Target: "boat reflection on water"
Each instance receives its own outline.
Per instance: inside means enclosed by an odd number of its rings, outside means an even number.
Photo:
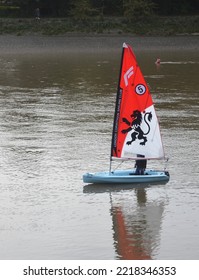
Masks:
[[[107,192],[110,196],[110,213],[112,221],[113,238],[113,242],[116,254],[116,259],[125,260],[147,260],[152,259],[155,254],[155,250],[157,250],[159,246],[160,233],[164,208],[164,201],[147,199],[147,191],[152,186],[150,185],[136,186],[132,189],[127,190],[126,186],[119,186],[116,188],[110,187],[110,185],[104,186],[93,186],[89,185],[84,187],[84,193],[98,193]],[[116,193],[120,191],[121,192],[121,196]]]
[[[134,190],[137,192],[138,189],[145,190],[153,186],[162,186],[167,184],[169,182],[165,181],[161,181],[163,182],[142,183],[138,184],[140,183],[124,184],[109,184],[111,183],[105,184],[100,184],[102,183],[96,184],[88,184],[83,187],[83,193],[98,193],[111,192],[111,193],[124,191],[127,190]]]
[[[131,205],[118,206],[112,207],[111,212],[113,221],[114,237],[116,251],[119,259],[126,260],[142,260],[153,259],[153,251],[158,245],[159,236],[164,205],[163,203],[158,204],[152,203],[147,203],[146,190],[144,189],[136,189],[137,199],[137,204],[133,210]]]

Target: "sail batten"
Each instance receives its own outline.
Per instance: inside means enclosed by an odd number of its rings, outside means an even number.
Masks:
[[[144,156],[147,159],[161,159],[165,157],[160,132],[159,125],[150,91],[138,64],[135,56],[130,46],[124,43],[123,48],[119,78],[117,94],[114,120],[112,137],[111,158],[132,159],[136,159],[140,155]]]

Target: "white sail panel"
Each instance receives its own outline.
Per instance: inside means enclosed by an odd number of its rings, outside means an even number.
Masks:
[[[132,120],[131,126],[131,130],[127,133],[122,150],[121,157],[124,158],[135,158],[139,154],[145,156],[145,158],[164,158],[164,152],[159,126],[158,120],[155,112],[154,105],[152,105],[145,110],[144,113],[141,113],[141,120],[139,125],[136,118],[136,124],[134,125]],[[148,116],[151,116],[151,121],[150,118],[148,120]]]

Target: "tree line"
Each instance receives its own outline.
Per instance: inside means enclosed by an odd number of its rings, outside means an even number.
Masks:
[[[39,8],[41,16],[46,17],[73,17],[80,20],[84,20],[93,16],[101,16],[99,17],[108,16],[125,16],[128,20],[132,20],[140,17],[144,18],[153,14],[166,16],[171,15],[187,15],[198,14],[199,10],[199,0],[0,0],[0,6],[8,7],[12,8],[16,7],[17,13],[24,17],[33,16],[34,11]]]

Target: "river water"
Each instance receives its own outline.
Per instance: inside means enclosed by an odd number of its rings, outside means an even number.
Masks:
[[[199,259],[199,173],[198,169],[199,109],[199,62],[198,47],[187,49],[182,46],[156,49],[139,49],[136,44],[135,52],[138,62],[150,87],[160,124],[166,154],[170,158],[167,167],[171,176],[170,181],[166,184],[127,186],[86,186],[82,181],[82,173],[109,169],[109,157],[113,118],[121,51],[121,43],[114,47],[101,50],[99,45],[95,51],[74,50],[60,52],[48,51],[39,52],[34,50],[14,53],[5,52],[0,55],[0,181],[1,188],[0,221],[0,259],[174,259]],[[149,162],[147,166],[163,168],[163,163]],[[159,68],[154,63],[157,57],[162,58]]]

